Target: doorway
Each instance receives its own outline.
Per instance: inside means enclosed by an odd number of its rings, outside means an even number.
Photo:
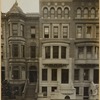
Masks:
[[[29,69],[29,79],[30,83],[36,83],[37,81],[37,70],[35,66],[31,66]]]

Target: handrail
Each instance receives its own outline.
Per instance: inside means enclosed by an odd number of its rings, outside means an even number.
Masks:
[[[22,92],[22,96],[24,99],[25,96],[27,84],[28,83],[26,79],[25,83],[24,88]]]
[[[37,99],[38,87],[38,79],[37,81],[35,91],[36,97]]]

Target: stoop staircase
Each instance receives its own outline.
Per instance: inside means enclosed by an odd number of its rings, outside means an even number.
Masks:
[[[37,100],[36,97],[36,93],[35,92],[36,88],[36,84],[28,84],[27,89],[26,88],[27,92],[26,90],[25,100]]]

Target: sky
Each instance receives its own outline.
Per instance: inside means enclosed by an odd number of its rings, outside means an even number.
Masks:
[[[39,0],[17,0],[18,3],[18,6],[24,11],[22,12],[26,13],[39,12]],[[5,13],[6,12],[8,12],[13,5],[16,1],[16,0],[1,0],[1,11]]]

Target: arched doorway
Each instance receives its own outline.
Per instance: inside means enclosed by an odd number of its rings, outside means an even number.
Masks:
[[[67,96],[66,95],[65,100],[70,100],[70,98],[71,97]]]
[[[29,69],[29,81],[30,83],[34,83],[37,82],[37,70],[36,66],[30,66]]]

